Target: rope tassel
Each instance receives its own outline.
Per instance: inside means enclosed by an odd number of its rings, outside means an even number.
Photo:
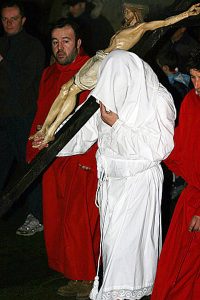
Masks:
[[[99,284],[99,278],[98,274],[95,278],[93,285],[93,287],[90,293],[90,296],[89,296],[91,300],[96,300],[98,292]]]

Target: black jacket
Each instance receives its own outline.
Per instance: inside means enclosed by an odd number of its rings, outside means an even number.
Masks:
[[[3,59],[0,63],[0,118],[16,116],[25,116],[29,113],[36,112],[36,104],[38,93],[39,84],[45,61],[45,51],[42,45],[38,40],[22,30],[20,33],[12,36],[4,36],[0,38],[0,53],[3,57]]]

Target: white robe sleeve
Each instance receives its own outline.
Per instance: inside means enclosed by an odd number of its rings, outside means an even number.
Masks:
[[[86,123],[77,133],[66,145],[57,155],[58,156],[69,156],[78,154],[82,154],[86,152],[97,140],[98,139],[97,122],[97,116],[99,113],[99,109]]]
[[[110,145],[109,145],[112,150],[126,159],[137,159],[155,161],[160,161],[164,159],[169,155],[172,150],[174,145],[173,141],[174,127],[174,123],[176,114],[173,102],[169,94],[162,90],[158,95],[157,106],[154,114],[150,118],[144,125],[136,129],[129,126],[124,122],[119,119],[115,123],[112,128],[112,136]]]

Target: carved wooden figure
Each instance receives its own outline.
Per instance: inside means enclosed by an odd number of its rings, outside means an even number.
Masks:
[[[116,49],[128,50],[138,43],[145,33],[145,32],[172,25],[182,20],[191,16],[197,16],[200,12],[200,3],[193,5],[186,11],[177,15],[161,20],[146,22],[143,21],[143,15],[147,6],[132,4],[127,1],[123,4],[124,26],[111,38],[109,46],[106,49],[98,51],[90,60],[86,62],[73,79],[63,85],[59,94],[55,100],[41,129],[29,138],[32,140],[33,147],[41,149],[45,147],[48,143],[54,139],[55,132],[59,126],[75,108],[77,94],[84,90],[90,90],[94,88],[96,84],[99,66],[106,55]]]

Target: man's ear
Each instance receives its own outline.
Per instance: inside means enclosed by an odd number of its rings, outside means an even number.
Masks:
[[[78,39],[77,42],[77,48],[79,51],[80,48],[82,43],[81,39]]]
[[[26,17],[24,15],[22,18],[22,26],[23,26],[26,20]]]
[[[167,65],[163,65],[162,68],[162,70],[166,73],[168,73],[170,71],[168,66]]]

